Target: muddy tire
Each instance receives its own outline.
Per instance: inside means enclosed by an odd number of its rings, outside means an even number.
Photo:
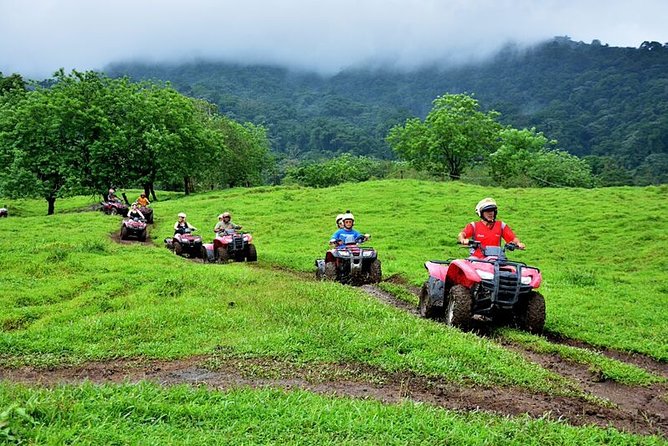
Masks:
[[[448,304],[445,313],[445,322],[450,326],[458,328],[465,331],[469,326],[471,319],[471,312],[472,300],[471,291],[467,288],[461,285],[455,285],[450,290],[448,297]]]
[[[247,247],[246,260],[249,262],[256,262],[257,260],[257,252],[255,246],[256,245],[249,244]]]
[[[226,263],[229,261],[230,257],[227,248],[223,247],[219,247],[216,251],[217,255],[217,259],[219,263]]]
[[[121,228],[120,235],[120,239],[122,240],[126,240],[128,237],[128,231],[126,226],[122,226]]]
[[[425,282],[422,287],[420,291],[419,298],[418,310],[421,317],[431,319],[436,318],[443,315],[443,309],[439,307],[435,307],[430,304],[428,289],[428,282]]]
[[[325,280],[337,281],[336,265],[334,262],[330,262],[325,264],[324,277]]]
[[[368,282],[373,284],[381,282],[382,278],[382,273],[381,264],[380,260],[376,259],[371,263],[368,279]]]
[[[529,296],[523,312],[519,316],[519,328],[532,333],[540,333],[543,331],[546,314],[544,297],[539,293],[534,291]]]
[[[183,253],[183,248],[180,242],[176,241],[173,241],[173,245],[174,253],[177,255],[181,256]]]

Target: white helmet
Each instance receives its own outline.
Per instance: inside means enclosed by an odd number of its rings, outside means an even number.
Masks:
[[[349,211],[347,211],[347,212],[341,215],[341,220],[344,221],[349,219],[353,221],[353,223],[355,219],[353,214]]]
[[[178,214],[178,217],[181,217],[186,218],[186,214],[182,212]]]
[[[339,222],[341,222],[343,218],[343,215],[345,214],[338,214],[336,217],[336,218],[335,222],[338,227]]]
[[[489,198],[485,198],[478,202],[475,209],[477,214],[480,218],[483,218],[483,212],[493,210],[494,212],[494,219],[496,219],[497,209],[497,205],[496,201],[492,198],[488,197]]]
[[[231,220],[231,214],[228,212],[223,212],[225,213],[221,214],[221,218],[229,217]]]

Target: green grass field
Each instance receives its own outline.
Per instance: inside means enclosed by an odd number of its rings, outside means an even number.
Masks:
[[[270,187],[217,191],[185,197],[171,192],[154,205],[156,222],[150,235],[155,245],[117,244],[109,236],[120,228],[120,218],[84,211],[97,201],[85,196],[56,202],[57,215],[45,216],[46,203],[34,200],[7,201],[12,217],[0,220],[0,263],[0,366],[9,367],[28,365],[45,368],[115,358],[181,358],[221,351],[240,357],[267,357],[308,364],[356,362],[390,372],[404,371],[466,385],[509,386],[556,395],[584,395],[577,384],[535,365],[490,339],[464,333],[386,305],[354,288],[305,280],[300,272],[312,272],[314,259],[324,254],[336,214],[350,208],[357,217],[356,229],[373,234],[370,243],[379,250],[385,277],[398,275],[414,286],[427,279],[423,261],[468,255],[455,241],[460,228],[475,218],[473,207],[481,197],[493,195],[500,204],[500,215],[528,246],[514,257],[542,269],[547,307],[546,330],[602,347],[642,353],[664,362],[668,360],[668,257],[668,238],[654,210],[668,189],[664,187],[581,190],[493,190],[461,184],[395,180],[343,185],[329,189]],[[248,390],[225,393],[141,386],[72,386],[50,392],[3,383],[0,387],[0,433],[15,421],[14,433],[32,424],[39,427],[28,438],[35,443],[59,444],[59,439],[79,439],[85,443],[133,443],[133,430],[147,436],[145,444],[176,443],[179,435],[201,444],[219,444],[233,438],[241,445],[294,440],[290,426],[312,426],[303,444],[435,444],[564,444],[580,438],[579,444],[661,443],[656,437],[627,437],[610,430],[573,428],[547,420],[520,420],[461,414],[411,405],[389,408],[374,402],[357,402],[281,392]],[[181,210],[209,241],[218,214],[226,210],[255,237],[259,260],[258,266],[202,264],[177,257],[162,246]],[[82,426],[109,423],[115,409],[101,407],[98,393],[123,408],[131,397],[147,399],[142,410],[190,413],[202,398],[204,407],[247,405],[260,399],[286,419],[273,438],[243,430],[255,420],[244,414],[236,422],[208,413],[197,419],[201,424],[232,423],[228,429],[214,429],[209,435],[169,415],[153,429],[143,418],[124,421],[115,438],[102,427],[82,435]],[[642,386],[660,379],[647,372],[582,353],[562,350],[561,355],[602,368],[610,379]],[[506,336],[549,352],[549,342],[508,332]],[[350,410],[379,421],[375,424],[353,423],[340,413]],[[53,413],[62,404],[71,409],[61,417]],[[360,433],[359,437],[341,436],[344,428]],[[328,407],[334,414],[331,419],[317,415]],[[420,427],[423,420],[448,429]],[[29,409],[25,418],[18,409]]]

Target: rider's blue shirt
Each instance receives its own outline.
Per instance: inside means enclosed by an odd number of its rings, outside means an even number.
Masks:
[[[348,229],[343,228],[336,231],[331,238],[329,242],[337,242],[339,241],[345,244],[350,243],[355,243],[358,238],[363,235],[357,231],[353,229],[348,230]]]

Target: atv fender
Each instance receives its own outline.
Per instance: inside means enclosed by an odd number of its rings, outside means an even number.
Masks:
[[[449,266],[449,263],[436,262],[432,261],[427,261],[429,262],[425,262],[425,267],[428,271],[431,278],[432,277],[438,279],[444,282],[446,278]]]
[[[472,263],[463,259],[458,259],[453,261],[447,271],[446,282],[449,286],[456,285],[462,285],[467,288],[471,288],[475,284],[481,282],[481,280]]]

